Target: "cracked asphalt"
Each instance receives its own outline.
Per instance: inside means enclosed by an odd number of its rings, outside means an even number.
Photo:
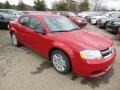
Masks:
[[[34,52],[26,47],[23,46],[18,48],[13,46],[10,39],[9,32],[6,30],[0,30],[0,90],[120,90],[120,37],[117,37],[117,36],[106,31],[102,29],[98,29],[96,26],[87,24],[89,25],[86,27],[85,28],[100,34],[113,40],[115,47],[117,51],[117,56],[115,61],[114,66],[108,73],[100,77],[96,78],[86,78],[81,76],[77,76],[71,73],[64,75],[60,74],[54,70],[50,63],[43,57]]]

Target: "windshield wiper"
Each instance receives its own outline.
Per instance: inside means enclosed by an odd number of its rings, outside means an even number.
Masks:
[[[57,32],[69,32],[73,30],[63,30],[61,31],[51,31],[52,33]]]
[[[75,28],[70,30],[66,30],[56,31],[51,31],[52,33],[57,32],[68,32],[76,30],[79,30],[81,28]]]
[[[81,28],[73,28],[75,29],[71,29],[71,31],[75,30],[79,30]]]

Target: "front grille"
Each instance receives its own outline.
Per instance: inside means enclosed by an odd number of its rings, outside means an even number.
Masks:
[[[113,47],[110,47],[104,50],[101,50],[101,54],[103,58],[106,58],[112,55],[113,49]]]

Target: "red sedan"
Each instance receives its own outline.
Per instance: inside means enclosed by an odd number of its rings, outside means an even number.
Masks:
[[[10,22],[9,28],[12,41],[14,46],[17,46],[24,45],[30,48],[36,52],[48,58],[52,63],[54,68],[59,72],[63,74],[65,74],[72,70],[74,74],[82,75],[88,77],[96,77],[105,74],[112,67],[116,54],[116,52],[113,46],[113,44],[111,40],[105,38],[100,35],[98,35],[93,32],[81,29],[75,24],[71,21],[65,17],[57,15],[48,15],[32,14],[27,15],[29,14],[21,16],[18,20]]]

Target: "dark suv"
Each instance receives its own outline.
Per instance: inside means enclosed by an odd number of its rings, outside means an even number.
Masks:
[[[117,34],[118,30],[118,29],[120,26],[120,18],[115,18],[117,19],[114,19],[108,22],[106,26],[106,28],[107,30],[116,34]]]
[[[116,14],[112,14],[109,16],[99,19],[97,23],[97,26],[101,28],[106,28],[108,22],[114,19],[119,19],[120,17],[120,13],[114,13]]]

